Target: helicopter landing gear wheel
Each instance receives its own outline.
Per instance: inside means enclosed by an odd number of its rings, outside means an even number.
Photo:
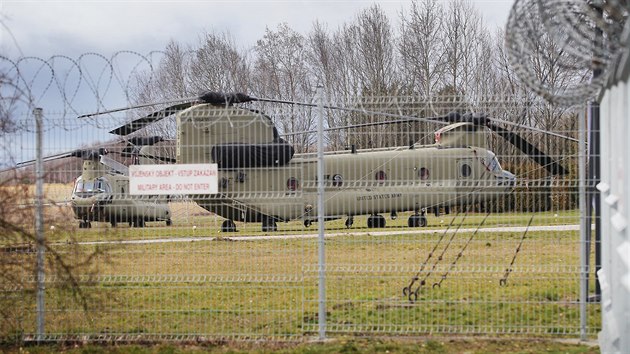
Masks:
[[[348,228],[352,227],[353,223],[353,217],[351,216],[349,216],[347,220],[346,219],[345,224],[346,228]]]
[[[228,220],[223,221],[221,228],[221,232],[236,232],[236,226],[233,220],[228,219]]]
[[[172,226],[172,221],[171,219],[167,219],[165,222],[166,226]]]
[[[304,220],[304,226],[307,228],[311,226],[312,225],[312,221],[307,219],[308,220]]]
[[[79,226],[79,228],[84,229],[91,228],[91,222],[86,220],[82,220],[84,221],[80,221]]]
[[[139,228],[143,228],[145,226],[145,222],[143,218],[141,217],[140,217],[133,220],[133,227]]]
[[[420,215],[417,214],[410,216],[408,220],[408,227],[416,228],[419,227],[426,227],[428,223],[425,215]]]
[[[265,232],[273,232],[277,231],[277,225],[274,219],[268,217],[264,217],[262,221],[262,231]]]
[[[382,215],[375,214],[368,216],[367,223],[367,227],[370,228],[384,228],[386,224],[386,220],[385,219]]]

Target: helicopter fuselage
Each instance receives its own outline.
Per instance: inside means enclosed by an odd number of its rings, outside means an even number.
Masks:
[[[406,147],[376,150],[360,150],[356,152],[339,152],[328,154],[324,157],[325,219],[335,219],[357,215],[425,210],[490,200],[512,191],[515,181],[513,174],[501,169],[493,153],[482,148],[463,147],[457,148],[434,145],[411,148]],[[199,196],[194,199],[203,207],[228,219],[239,221],[262,221],[266,216],[282,222],[295,219],[313,220],[317,219],[317,158],[311,154],[295,156],[287,165],[279,167],[224,169],[219,169],[219,192],[217,196]]]
[[[346,130],[349,145],[354,134],[349,129],[358,129],[358,135],[367,126],[372,131],[385,124],[420,121],[447,125],[435,131],[435,144],[370,150],[333,152],[320,161],[312,155],[294,155],[294,148],[282,138],[270,117],[257,110],[234,106],[251,102],[272,103],[316,107],[311,103],[252,97],[243,93],[224,93],[208,91],[195,98],[166,107],[112,130],[111,134],[128,135],[170,115],[176,114],[176,158],[168,161],[180,164],[216,164],[219,171],[219,193],[214,195],[199,195],[191,196],[199,205],[226,218],[221,230],[236,231],[234,221],[262,221],[264,230],[275,230],[275,222],[302,218],[306,226],[319,217],[314,210],[323,209],[325,220],[347,216],[346,226],[351,226],[353,215],[368,214],[368,226],[384,227],[385,223],[381,213],[390,211],[393,218],[400,211],[416,211],[409,219],[408,226],[426,226],[425,211],[430,208],[437,212],[443,207],[488,201],[513,191],[517,180],[512,173],[503,170],[489,147],[489,134],[494,134],[525,154],[553,175],[565,175],[567,170],[519,134],[496,123],[515,124],[495,119],[473,112],[463,114],[456,111],[437,117],[405,117],[399,121],[368,122],[340,127],[328,127],[326,131]],[[378,115],[382,113],[351,107],[319,106],[328,110],[338,110],[355,121],[363,115]],[[325,184],[325,206],[317,209],[318,183]],[[317,181],[317,165],[324,164],[325,181]],[[312,112],[295,111],[292,107],[289,114],[306,115],[310,120]],[[287,132],[292,136],[314,132]],[[296,117],[288,117],[293,123]]]
[[[515,183],[514,175],[502,169],[494,154],[484,147],[471,146],[465,143],[472,136],[474,142],[482,142],[484,132],[470,125],[458,124],[439,132],[439,138],[449,142],[449,146],[441,144],[329,152],[324,156],[325,220],[348,217],[347,225],[352,225],[352,216],[369,214],[368,225],[384,226],[384,220],[378,213],[391,213],[393,217],[399,212],[414,211],[416,216],[410,218],[409,225],[426,226],[425,210],[486,201],[512,191]],[[263,222],[263,230],[275,230],[275,222],[301,219],[308,225],[317,218],[317,158],[315,154],[293,154],[293,148],[280,137],[270,118],[259,112],[230,106],[198,105],[177,113],[176,163],[217,163],[219,168],[218,181],[219,194],[190,196],[202,207],[227,219],[229,223],[223,228],[234,230],[232,221]]]
[[[142,196],[129,196],[129,182],[127,176],[107,173],[91,179],[89,174],[84,174],[76,179],[71,198],[71,206],[76,219],[80,220],[80,228],[90,227],[90,221],[103,222],[109,222],[114,226],[120,222],[127,222],[132,226],[143,227],[145,222],[154,221],[165,221],[170,225],[170,211],[165,201],[156,197]]]

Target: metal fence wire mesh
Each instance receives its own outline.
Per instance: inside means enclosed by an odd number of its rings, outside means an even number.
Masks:
[[[580,230],[577,125],[585,107],[559,108],[541,102],[507,98],[373,96],[358,100],[336,101],[306,99],[307,105],[255,101],[230,105],[202,103],[189,106],[153,125],[123,112],[78,119],[44,109],[45,203],[46,266],[44,332],[39,334],[34,268],[16,266],[36,263],[33,241],[11,242],[1,251],[15,277],[14,286],[2,289],[2,306],[8,320],[2,322],[4,338],[109,340],[294,339],[315,336],[322,327],[317,306],[325,300],[326,335],[369,334],[404,336],[435,334],[487,334],[580,336]],[[20,228],[32,233],[34,196],[34,167],[27,162],[35,157],[33,119],[27,113],[19,123],[23,133],[13,135],[4,149],[22,163],[2,173],[3,193],[13,196],[2,205],[4,216]],[[145,185],[147,195],[130,195],[128,166],[218,163],[217,194],[157,194],[161,184]],[[313,129],[321,113],[325,123],[324,188],[325,264],[318,262],[317,137]],[[587,304],[586,335],[596,335],[600,325],[599,303]],[[124,125],[135,133],[116,137],[106,133]],[[317,296],[321,268],[325,274],[325,298]],[[56,272],[59,259],[72,273]],[[178,181],[183,191],[191,178],[183,175]],[[589,275],[591,293],[595,292],[595,272]],[[589,260],[594,271],[594,246]]]
[[[285,24],[267,32],[248,55],[218,33],[205,34],[198,47],[186,51],[173,42],[161,53],[118,52],[110,57],[88,52],[79,56],[0,58],[0,341],[81,340],[143,341],[148,340],[208,340],[217,338],[298,340],[320,336],[367,335],[487,334],[592,338],[601,330],[602,349],[621,344],[614,320],[601,324],[600,294],[611,317],[622,319],[623,303],[601,294],[596,279],[600,244],[600,212],[613,213],[617,199],[598,204],[599,162],[602,158],[611,191],[623,190],[623,169],[610,167],[623,158],[612,143],[623,139],[623,96],[604,93],[605,130],[604,150],[616,159],[598,155],[599,118],[591,102],[608,82],[609,91],[624,92],[627,29],[628,1],[565,1],[516,0],[504,34],[493,35],[475,23],[482,20],[467,2],[415,2],[395,32],[376,6],[361,13],[352,24],[331,33],[320,26],[303,38]],[[191,98],[189,93],[210,87],[217,90],[237,89],[245,94],[207,92]],[[628,223],[618,212],[612,226],[621,237]],[[122,104],[162,102],[116,110]],[[624,294],[612,279],[613,294]],[[316,96],[313,82],[323,83]]]

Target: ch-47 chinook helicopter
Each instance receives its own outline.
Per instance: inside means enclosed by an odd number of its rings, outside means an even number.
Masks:
[[[104,148],[78,150],[45,158],[44,162],[73,157],[82,159],[82,166],[81,175],[76,178],[69,203],[75,216],[79,221],[79,228],[91,228],[91,222],[107,222],[114,226],[121,222],[128,222],[130,226],[139,227],[144,227],[146,221],[165,221],[167,226],[171,224],[171,217],[167,199],[151,197],[137,197],[129,195],[129,167],[107,156],[111,152]],[[157,155],[150,147],[164,139],[160,137],[134,137],[129,139],[125,148],[117,154],[131,157],[134,163],[153,163],[157,160],[173,163],[172,159]],[[18,164],[18,169],[34,163],[29,161]]]
[[[427,225],[426,211],[474,202],[489,200],[512,191],[516,180],[513,174],[502,169],[494,153],[486,147],[487,134],[492,130],[530,156],[553,174],[565,174],[564,168],[519,136],[494,124],[484,116],[452,114],[432,120],[448,125],[435,132],[436,142],[430,145],[361,150],[327,152],[324,159],[325,181],[325,220],[346,218],[346,227],[352,227],[354,215],[368,215],[367,227],[385,227],[385,217],[379,213],[389,213],[394,219],[398,212],[414,211],[408,220],[408,227],[422,227]],[[114,129],[110,133],[121,135],[129,134],[169,115],[176,114],[177,129],[176,150],[176,164],[216,163],[218,167],[219,194],[191,196],[200,206],[225,218],[221,228],[223,232],[236,231],[234,221],[261,222],[263,231],[277,231],[277,222],[302,219],[307,227],[317,218],[317,160],[315,154],[295,154],[293,147],[281,138],[270,117],[258,111],[234,106],[239,103],[254,101],[285,103],[289,102],[256,98],[241,94],[223,94],[208,91],[196,99],[168,107]]]

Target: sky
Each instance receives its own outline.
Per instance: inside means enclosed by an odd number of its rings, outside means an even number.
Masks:
[[[196,43],[201,33],[214,31],[229,32],[239,44],[246,48],[252,46],[264,33],[266,27],[275,29],[279,23],[287,22],[290,27],[303,34],[307,34],[315,20],[325,23],[332,29],[352,20],[360,10],[377,1],[393,22],[397,21],[399,12],[410,7],[410,1],[324,0],[311,1],[215,0],[178,1],[152,0],[111,0],[107,1],[85,0],[1,0],[0,5],[0,15],[5,27],[0,30],[0,51],[9,56],[36,56],[44,58],[60,54],[68,55],[94,52],[106,55],[121,50],[134,50],[144,54],[154,50],[162,50],[171,39],[186,43]],[[503,27],[507,19],[513,0],[471,0],[481,13],[488,28]]]
[[[281,22],[300,33],[307,34],[316,20],[327,25],[330,30],[335,30],[344,23],[353,21],[359,12],[377,1],[394,26],[398,25],[400,11],[410,9],[410,1],[326,0],[309,1],[217,0],[107,0],[0,0],[0,59],[4,56],[14,60],[25,57],[34,57],[46,60],[53,56],[65,56],[76,59],[83,53],[96,53],[107,58],[120,51],[134,51],[142,55],[163,50],[169,41],[174,40],[180,43],[195,45],[204,32],[228,32],[241,49],[249,49],[264,35],[266,28],[275,30]],[[102,63],[93,55],[81,63],[89,67],[82,75],[80,89],[76,89],[75,71],[63,75],[56,74],[60,82],[52,84],[37,60],[23,61],[20,66],[23,75],[33,88],[32,95],[36,97],[35,104],[43,108],[48,117],[55,115],[67,117],[59,130],[51,129],[45,138],[52,146],[45,154],[67,151],[97,140],[111,139],[103,128],[98,132],[88,127],[77,131],[76,112],[85,113],[126,106],[127,100],[103,79]],[[492,31],[505,26],[513,0],[470,0],[480,12],[488,29]],[[31,159],[33,140],[31,133],[27,137],[21,136],[6,142],[12,155],[19,154],[17,160]],[[60,94],[55,85],[61,85],[71,102],[59,106]],[[0,145],[0,166],[5,159]],[[119,77],[129,77],[129,72],[121,72]],[[120,88],[125,82],[111,85]],[[32,122],[29,116],[26,121]]]

